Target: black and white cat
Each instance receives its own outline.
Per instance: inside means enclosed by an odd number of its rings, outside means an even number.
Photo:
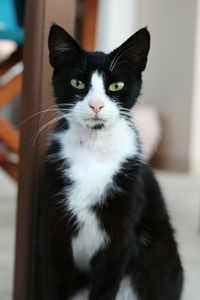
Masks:
[[[45,167],[47,188],[40,212],[42,222],[39,229],[40,235],[40,247],[41,277],[43,294],[41,299],[48,300],[137,300],[179,300],[181,294],[183,278],[183,273],[171,225],[159,187],[150,168],[143,159],[138,136],[131,121],[129,113],[140,93],[141,85],[141,74],[145,68],[150,45],[150,35],[146,28],[139,30],[119,47],[109,54],[84,51],[66,31],[57,25],[52,25],[49,37],[50,63],[54,69],[53,80],[56,102],[60,112],[59,121],[50,138],[51,143],[47,153]]]

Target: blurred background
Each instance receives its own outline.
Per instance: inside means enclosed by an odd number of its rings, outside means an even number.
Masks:
[[[67,1],[62,0],[57,4],[56,17],[48,17],[49,24],[55,21],[59,24],[59,15],[73,13],[74,17],[73,22],[65,26],[76,38],[85,49],[90,51],[97,50],[108,52],[112,50],[141,27],[147,26],[151,34],[151,48],[146,69],[143,76],[143,85],[142,92],[137,105],[132,111],[133,119],[140,133],[143,147],[146,158],[154,168],[166,199],[176,233],[185,270],[185,287],[182,300],[196,300],[200,298],[199,286],[200,266],[200,238],[199,234],[200,214],[200,0],[87,0]],[[30,61],[34,59],[31,55],[28,42],[31,38],[31,25],[28,18],[31,16],[30,5],[31,0],[0,0],[0,156],[0,299],[11,300],[13,293],[13,282],[15,251],[16,214],[18,183],[22,194],[24,181],[19,171],[19,159],[22,166],[24,158],[20,149],[20,143],[21,131],[29,127],[29,140],[21,140],[21,147],[25,143],[32,148],[31,139],[35,133],[34,124],[31,120],[38,111],[33,109],[30,114],[24,113],[24,107],[31,107],[32,103],[25,96],[23,84],[27,79],[24,75],[34,73],[31,68],[27,71],[27,55]],[[41,8],[46,14],[53,15],[49,11],[48,0],[43,0],[39,3],[45,3]],[[52,92],[44,90],[44,94],[48,101],[53,101]],[[44,46],[44,55],[48,60],[47,46]],[[37,86],[37,81],[30,83],[30,88]],[[45,30],[48,34],[49,27],[44,23]],[[47,70],[50,77],[51,71],[48,65]],[[17,243],[21,242],[18,233]],[[37,8],[39,14],[40,4]],[[72,11],[70,5],[74,5]],[[48,85],[50,90],[50,79]],[[24,61],[24,52],[26,56]]]

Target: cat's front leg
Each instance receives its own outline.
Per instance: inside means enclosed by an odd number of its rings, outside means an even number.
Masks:
[[[112,247],[112,248],[99,252],[93,260],[92,263],[92,275],[90,292],[89,296],[89,300],[112,300],[116,299],[116,297],[126,264],[127,260],[127,255],[125,248],[121,247],[121,249]]]
[[[51,257],[51,259],[50,259],[44,263],[43,262],[42,283],[43,290],[42,294],[43,294],[42,300],[67,300],[69,296],[71,293],[71,289],[75,280],[75,275],[72,266],[61,259],[56,257]]]
[[[59,238],[54,236],[52,240],[48,237],[45,230],[41,238],[40,249],[38,256],[39,269],[40,273],[38,277],[40,278],[39,283],[41,291],[37,296],[37,299],[42,300],[65,300],[69,299],[70,294],[73,292],[73,288],[76,280],[77,274],[74,264],[73,260],[70,239],[65,243],[60,243]]]

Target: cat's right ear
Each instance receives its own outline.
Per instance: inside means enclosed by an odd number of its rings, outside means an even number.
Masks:
[[[48,44],[49,48],[49,56],[50,64],[51,64],[53,68],[58,69],[56,68],[61,68],[68,62],[72,62],[74,58],[78,56],[76,55],[80,55],[81,49],[77,42],[73,39],[73,37],[69,34],[61,27],[55,24],[54,23],[51,27],[49,34]]]

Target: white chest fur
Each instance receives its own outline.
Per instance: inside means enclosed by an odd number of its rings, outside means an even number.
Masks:
[[[136,139],[133,131],[128,125],[125,120],[119,120],[118,124],[114,127],[110,129],[92,130],[85,130],[84,132],[77,128],[73,129],[71,128],[65,132],[56,136],[62,144],[62,157],[68,159],[70,167],[66,172],[74,184],[71,189],[67,191],[67,207],[77,217],[79,230],[78,235],[73,239],[72,244],[74,260],[78,267],[82,269],[87,269],[91,258],[97,250],[105,246],[109,242],[109,238],[105,231],[103,231],[95,214],[91,208],[94,204],[99,203],[103,200],[107,190],[112,183],[113,177],[119,170],[121,165],[128,157],[138,154]]]

